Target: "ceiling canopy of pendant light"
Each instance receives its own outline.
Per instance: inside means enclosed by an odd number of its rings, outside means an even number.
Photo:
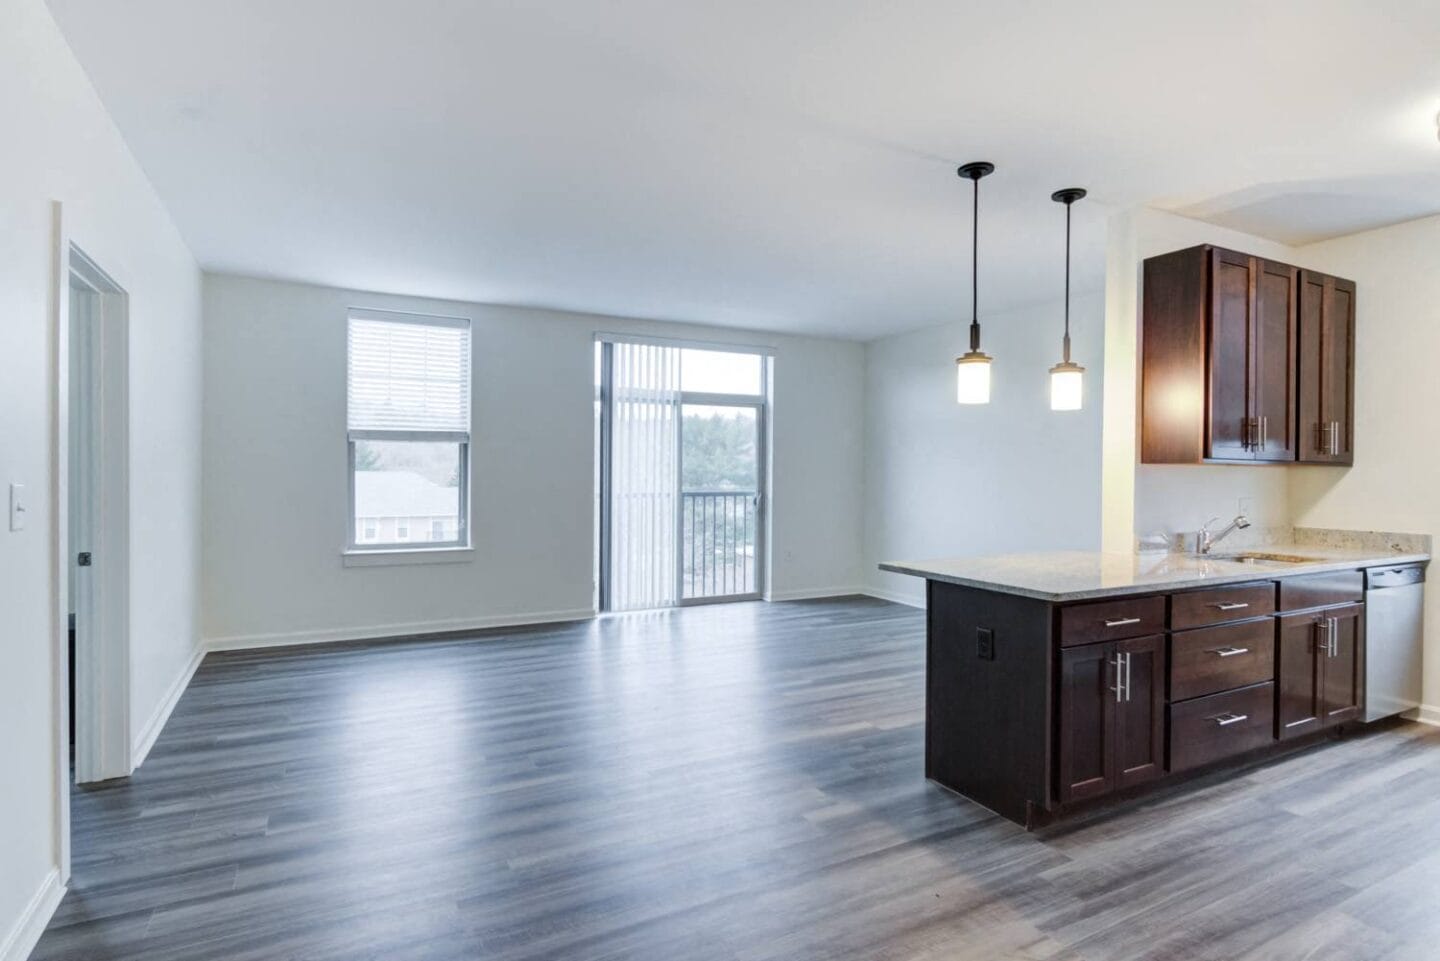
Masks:
[[[971,180],[973,185],[972,227],[972,322],[970,326],[970,350],[957,359],[957,402],[964,404],[987,404],[990,398],[990,369],[992,358],[980,350],[981,329],[978,320],[978,185],[980,179],[994,172],[994,164],[987,162],[972,162],[959,167],[957,172],[960,177]]]

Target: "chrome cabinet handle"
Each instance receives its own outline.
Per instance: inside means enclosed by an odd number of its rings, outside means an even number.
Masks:
[[[1245,647],[1226,647],[1228,648],[1213,649],[1209,652],[1217,655],[1222,658],[1240,655],[1248,653],[1250,649]]]
[[[1115,694],[1115,699],[1117,703],[1123,702],[1124,687],[1123,664],[1123,655],[1119,653],[1115,653],[1114,659],[1111,663],[1115,671],[1115,685],[1109,689]]]
[[[1268,423],[1268,417],[1264,415],[1259,417],[1259,449],[1264,450],[1267,445]]]
[[[1131,679],[1132,655],[1128,652],[1123,655],[1125,667],[1125,701],[1130,702],[1132,695],[1132,683]]]
[[[1212,606],[1221,611],[1229,611],[1245,609],[1250,606],[1248,602],[1231,602],[1223,603],[1216,603]]]
[[[1236,714],[1229,712],[1214,716],[1207,719],[1215,721],[1219,727],[1223,727],[1242,722],[1249,719],[1247,714]]]
[[[1142,618],[1136,617],[1125,617],[1127,618],[1110,619],[1104,620],[1104,626],[1108,628],[1126,626],[1140,623]]]
[[[1332,421],[1330,433],[1330,454],[1334,455],[1338,455],[1339,451],[1339,432],[1340,426],[1338,421]]]
[[[1330,622],[1330,656],[1333,658],[1338,656],[1338,629],[1339,623],[1338,618],[1333,617],[1328,619]]]

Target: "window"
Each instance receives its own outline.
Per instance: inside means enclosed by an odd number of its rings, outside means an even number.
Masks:
[[[352,550],[392,549],[410,544],[412,518],[432,518],[430,546],[468,547],[469,436],[470,426],[470,325],[469,320],[353,309],[348,318],[348,428]],[[393,518],[395,523],[377,524],[381,518]]]
[[[439,518],[431,519],[431,532],[430,541],[435,542],[443,541],[446,539],[444,519]]]

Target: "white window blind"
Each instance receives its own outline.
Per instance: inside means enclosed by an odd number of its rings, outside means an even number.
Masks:
[[[470,325],[468,320],[352,310],[348,319],[348,427],[351,432],[378,431],[440,432],[467,435],[470,429]]]

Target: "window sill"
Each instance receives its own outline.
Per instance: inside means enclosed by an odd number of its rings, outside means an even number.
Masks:
[[[345,567],[401,566],[408,565],[462,563],[473,561],[474,557],[474,547],[444,547],[440,548],[393,548],[370,550],[347,550],[342,552],[342,562]]]

